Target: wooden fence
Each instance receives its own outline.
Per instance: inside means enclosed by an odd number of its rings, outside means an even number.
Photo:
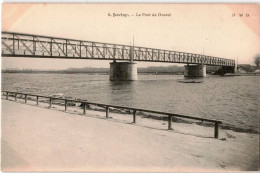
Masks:
[[[82,107],[83,111],[83,114],[86,114],[86,109],[87,105],[96,105],[94,106],[105,108],[106,112],[106,118],[109,118],[109,112],[110,108],[115,108],[134,111],[133,112],[133,123],[136,123],[136,115],[137,111],[140,112],[155,113],[153,114],[167,115],[168,117],[168,130],[172,130],[172,123],[173,117],[176,117],[186,119],[202,121],[214,123],[214,138],[218,138],[219,134],[219,124],[223,124],[222,123],[221,121],[203,118],[196,117],[179,114],[156,111],[144,109],[136,108],[121,106],[107,104],[97,103],[81,100],[68,99],[49,96],[37,95],[25,93],[8,91],[2,91],[3,95],[7,97],[6,98],[7,100],[9,96],[11,96],[15,97],[15,101],[17,101],[17,95],[24,95],[24,100],[26,104],[27,102],[28,96],[32,97],[36,97],[36,102],[38,107],[39,103],[39,98],[45,98],[49,99],[49,107],[52,107],[53,101],[54,100],[59,100],[64,101],[64,107],[66,112],[67,110],[69,101],[70,102],[76,103],[80,103],[84,106]]]

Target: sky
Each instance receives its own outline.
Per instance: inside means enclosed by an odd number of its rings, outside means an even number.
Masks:
[[[252,4],[97,4],[48,4],[2,4],[2,31],[8,31],[68,38],[92,41],[125,44],[131,44],[134,36],[134,45],[200,54],[238,60],[238,64],[252,64],[253,58],[260,53],[260,5]],[[58,69],[92,67],[104,67],[108,68],[111,61],[55,59],[27,58],[16,58],[4,57],[2,60],[2,68],[37,69]],[[155,66],[165,66],[174,64],[158,63],[138,62],[138,67]],[[166,13],[171,15],[167,17],[163,17],[143,16],[142,13],[151,14]],[[129,14],[129,17],[113,17],[113,13],[122,14]],[[136,15],[141,13],[141,17]]]

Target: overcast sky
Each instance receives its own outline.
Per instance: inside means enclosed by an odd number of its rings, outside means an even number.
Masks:
[[[130,44],[134,35],[136,46],[141,46],[180,51],[208,55],[232,59],[238,58],[239,64],[251,64],[254,56],[260,53],[260,5],[250,5],[243,4],[232,5],[224,4],[220,5],[212,4],[204,5],[198,4],[186,5],[180,4],[176,5],[170,4],[145,4],[147,5],[126,4],[115,5],[101,4],[95,5],[89,4],[2,4],[2,30],[59,37],[123,44]],[[44,69],[63,69],[71,67],[81,68],[82,67],[109,67],[109,61],[85,60],[69,60],[30,58],[2,58],[2,68],[21,68]],[[170,13],[171,17],[147,17],[143,16],[137,17],[136,13],[140,14],[145,13]],[[161,65],[169,65],[161,63],[150,63],[138,62],[138,67]],[[120,13],[129,14],[129,17],[111,17],[107,14]],[[243,13],[243,17],[238,16]]]

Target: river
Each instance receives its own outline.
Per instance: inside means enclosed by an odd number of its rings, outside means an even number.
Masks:
[[[83,99],[93,102],[97,102],[125,106],[177,113],[205,118],[221,120],[225,125],[230,127],[259,133],[259,97],[260,93],[259,84],[260,76],[240,76],[232,77],[210,76],[203,78],[204,83],[181,83],[176,80],[183,79],[183,76],[171,75],[139,75],[139,81],[117,82],[111,82],[108,75],[95,74],[26,74],[2,73],[2,90],[18,91],[44,95],[50,95],[60,93],[64,94],[64,96]]]

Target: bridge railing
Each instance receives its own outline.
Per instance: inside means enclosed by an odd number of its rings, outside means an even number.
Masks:
[[[130,46],[124,45],[113,44],[87,41],[71,39],[62,38],[45,36],[6,32],[2,32],[2,56],[25,57],[40,57],[59,58],[80,59],[78,58],[97,59],[109,59],[126,60],[130,60]]]
[[[233,66],[235,65],[235,61],[230,59],[226,59],[217,57],[203,55],[197,54],[188,53],[175,51],[165,50],[150,48],[141,47],[135,46],[134,51],[134,60],[139,61],[161,62],[182,63],[199,64],[210,65],[229,66]]]
[[[133,50],[134,54],[131,54],[131,45],[125,45],[106,43],[71,39],[36,35],[8,32],[2,31],[2,56],[9,57],[31,57],[54,58],[82,59],[116,60],[129,60],[133,59],[133,61],[160,62],[176,63],[199,64],[209,65],[226,66],[235,66],[235,60],[227,59],[223,58],[190,53],[166,50],[151,48],[134,46]],[[130,57],[133,55],[133,58]]]
[[[94,106],[105,108],[106,112],[106,118],[109,118],[109,109],[111,108],[115,108],[120,109],[129,110],[133,111],[133,123],[136,123],[136,115],[137,111],[140,112],[155,113],[153,114],[167,115],[168,117],[168,130],[172,130],[172,125],[173,117],[176,117],[185,119],[203,121],[207,122],[214,123],[214,138],[218,138],[219,136],[219,125],[223,123],[221,121],[203,118],[196,117],[179,114],[150,110],[138,108],[128,107],[115,105],[99,103],[91,102],[82,100],[78,100],[62,98],[55,97],[51,96],[47,96],[31,94],[18,92],[8,91],[2,91],[2,95],[5,96],[8,101],[9,97],[10,96],[14,96],[16,102],[18,98],[18,94],[24,96],[24,100],[26,104],[27,103],[28,97],[36,97],[36,104],[38,107],[39,103],[39,98],[45,98],[49,99],[49,106],[51,109],[53,102],[53,100],[59,100],[64,101],[64,105],[65,111],[67,111],[68,105],[69,102],[80,103],[84,106],[82,107],[83,111],[83,114],[86,114],[86,111],[87,105],[96,105]]]

